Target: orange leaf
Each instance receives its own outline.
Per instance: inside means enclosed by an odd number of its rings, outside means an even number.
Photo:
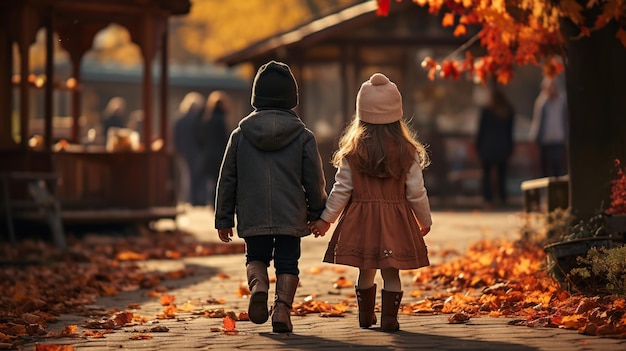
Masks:
[[[177,307],[173,304],[171,304],[164,307],[163,312],[164,315],[169,318],[174,318],[177,311],[178,311]]]
[[[98,339],[100,338],[104,338],[105,336],[105,332],[101,331],[87,330],[83,332],[83,336],[86,337],[90,337]]]
[[[61,331],[60,336],[67,337],[73,336],[77,336],[76,332],[78,328],[78,326],[74,325],[68,325]]]
[[[116,326],[125,326],[128,324],[132,322],[134,316],[133,313],[129,312],[120,312],[116,314],[111,318],[114,322]]]
[[[157,297],[161,296],[161,293],[157,291],[151,290],[153,291],[149,291],[146,295],[149,297]]]
[[[575,314],[577,315],[567,316],[563,316],[561,324],[563,328],[570,329],[577,329],[582,328],[587,322],[587,320],[583,315],[579,314]]]
[[[442,21],[442,26],[445,27],[450,27],[454,25],[454,14],[452,13],[446,13],[443,18]]]
[[[228,334],[233,333],[237,333],[236,326],[236,321],[230,317],[228,316],[227,316],[223,318],[223,326],[222,328],[223,332]]]
[[[119,252],[116,256],[116,259],[120,261],[129,261],[140,260],[144,260],[146,259],[146,255],[145,254],[141,254],[131,251],[121,251],[123,252]]]
[[[241,297],[245,296],[249,296],[251,293],[248,287],[249,286],[243,285],[245,284],[240,284],[238,290],[237,288],[236,294]]]
[[[172,304],[175,300],[175,296],[171,295],[162,295],[161,297],[160,304],[164,306]]]
[[[227,274],[223,273],[220,273],[216,276],[221,279],[227,279],[231,277]]]
[[[451,316],[448,318],[448,322],[451,324],[456,324],[465,323],[469,321],[470,320],[470,316],[464,313],[455,313],[455,314]]]
[[[461,36],[466,34],[466,26],[462,24],[458,24],[453,33],[455,37]]]
[[[143,334],[134,334],[128,339],[133,340],[145,340],[152,339],[152,336]]]
[[[333,285],[333,287],[337,289],[353,287],[354,285],[354,283],[342,276],[338,278]]]
[[[35,351],[73,351],[74,349],[72,345],[60,345],[40,344],[36,344],[34,350]]]

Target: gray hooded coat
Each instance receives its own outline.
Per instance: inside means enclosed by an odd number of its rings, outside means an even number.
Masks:
[[[236,214],[238,236],[243,238],[260,235],[288,235],[300,237],[311,234],[306,222],[319,219],[327,197],[321,160],[314,135],[293,111],[280,109],[261,109],[253,112],[241,121],[230,137],[223,159],[218,183],[215,220],[215,228],[221,229],[234,227]]]

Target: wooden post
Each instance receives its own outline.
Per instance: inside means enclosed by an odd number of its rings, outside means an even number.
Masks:
[[[52,142],[53,116],[53,101],[54,79],[54,58],[53,27],[53,17],[52,8],[46,9],[45,28],[46,34],[45,38],[46,46],[45,80],[44,99],[44,150],[47,152],[51,151]]]
[[[160,92],[160,132],[163,143],[163,147],[162,150],[168,150],[169,137],[168,133],[169,129],[168,110],[168,87],[169,83],[168,68],[168,31],[167,20],[164,20],[163,31],[161,38],[161,57]]]
[[[29,55],[30,37],[32,22],[28,15],[28,11],[25,6],[20,14],[23,25],[20,32],[19,42],[20,62],[20,113],[20,144],[22,149],[26,150],[28,146],[28,140],[27,140],[29,124],[30,112],[29,106],[30,106],[29,92],[30,90],[28,78],[29,78]]]

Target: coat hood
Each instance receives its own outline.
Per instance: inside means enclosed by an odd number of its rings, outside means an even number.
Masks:
[[[305,128],[304,124],[294,112],[289,110],[269,109],[265,110],[256,110],[243,119],[239,124],[239,126],[244,136],[256,147],[262,150],[269,151],[279,150],[288,145],[298,137]]]

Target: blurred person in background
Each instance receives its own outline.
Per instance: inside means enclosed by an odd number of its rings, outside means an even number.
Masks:
[[[201,178],[199,170],[202,149],[196,138],[196,131],[201,122],[204,111],[204,97],[200,94],[196,92],[188,92],[179,105],[179,115],[174,125],[173,142],[178,174],[178,188],[181,202],[188,202],[193,206],[206,206],[208,199],[208,190],[206,178]]]
[[[562,83],[556,79],[546,77],[542,82],[542,89],[535,102],[532,121],[530,131],[530,136],[531,140],[535,141],[539,149],[540,159],[540,167],[543,177],[563,176],[567,173],[566,143],[567,129],[567,118],[568,112],[566,94]]]
[[[491,90],[489,100],[486,105],[481,108],[478,131],[475,143],[476,149],[481,162],[482,170],[482,193],[485,209],[493,209],[493,190],[494,184],[497,191],[501,205],[505,205],[507,200],[507,191],[506,187],[508,163],[513,151],[513,142],[514,110],[510,102],[501,90],[495,88]],[[495,185],[491,174],[495,171]]]
[[[215,192],[222,158],[228,141],[229,131],[226,125],[227,118],[229,111],[229,99],[226,93],[222,91],[214,91],[209,95],[203,117],[199,126],[196,130],[196,138],[201,147],[201,154],[198,169],[199,174],[198,177],[206,180],[208,189],[207,204],[212,207],[215,207]]]
[[[105,146],[107,144],[108,134],[110,128],[125,128],[127,124],[127,105],[125,99],[121,97],[113,97],[108,103],[103,113],[102,118],[102,122],[104,142]]]

